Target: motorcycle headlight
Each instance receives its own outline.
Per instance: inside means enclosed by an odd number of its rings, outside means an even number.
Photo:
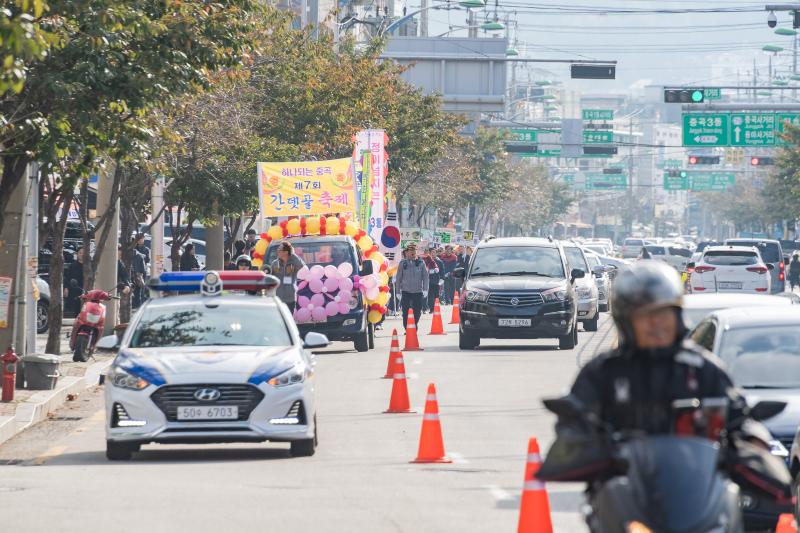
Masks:
[[[586,287],[581,287],[577,288],[576,293],[579,298],[591,298],[592,292],[590,288]]]
[[[270,379],[267,383],[274,387],[282,387],[299,383],[302,383],[306,378],[311,376],[313,371],[311,368],[302,363],[298,363],[297,365]]]
[[[107,374],[107,378],[114,386],[127,389],[136,390],[141,390],[150,385],[150,382],[137,376],[131,374],[119,366],[112,366]]]
[[[558,302],[563,302],[566,298],[567,290],[563,287],[558,287],[542,292],[542,297],[544,301],[549,303]]]
[[[465,291],[465,297],[467,301],[472,302],[478,302],[485,303],[489,297],[489,292],[478,289],[471,289]]]

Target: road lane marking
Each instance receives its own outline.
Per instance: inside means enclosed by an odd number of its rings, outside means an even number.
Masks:
[[[487,485],[483,487],[490,492],[495,501],[496,506],[499,508],[514,509],[518,507],[519,498],[511,494],[501,487],[494,485]]]
[[[461,454],[457,452],[448,452],[447,455],[453,460],[453,464],[468,464],[471,462],[467,459]]]

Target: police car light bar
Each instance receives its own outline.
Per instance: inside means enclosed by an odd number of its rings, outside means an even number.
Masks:
[[[208,271],[204,272],[165,272],[161,274],[158,280],[151,280],[149,285],[152,290],[183,293],[184,292],[200,292],[205,295],[218,295],[223,290],[252,291],[275,289],[280,283],[277,278],[259,271]]]

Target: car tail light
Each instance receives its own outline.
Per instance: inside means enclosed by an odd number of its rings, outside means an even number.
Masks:
[[[763,266],[756,266],[752,267],[747,267],[746,270],[750,272],[755,272],[760,274],[764,274],[768,272],[768,268]]]
[[[695,272],[699,274],[701,274],[707,272],[714,271],[716,268],[712,266],[701,265],[695,267]]]
[[[767,290],[767,288],[755,288],[756,292],[766,292]]]
[[[779,264],[779,269],[782,273],[785,269],[785,263],[781,261]]]
[[[779,272],[778,280],[780,281],[785,281],[785,275],[783,271]]]
[[[693,290],[698,291],[702,291],[706,290],[705,287],[693,287]]]

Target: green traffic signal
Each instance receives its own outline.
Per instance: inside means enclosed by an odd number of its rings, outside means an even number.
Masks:
[[[687,173],[686,171],[681,171],[680,173],[680,177],[682,178],[686,178],[688,174]]]
[[[696,90],[691,93],[691,100],[696,103],[702,102],[704,98],[704,94],[702,90]]]

